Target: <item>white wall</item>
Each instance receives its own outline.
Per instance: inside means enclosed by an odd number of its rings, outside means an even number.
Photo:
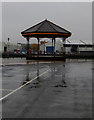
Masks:
[[[61,52],[62,52],[62,49],[63,45],[62,41],[58,40],[56,40],[55,45],[55,52],[57,50]],[[40,50],[43,51],[44,51],[44,48],[46,52],[46,46],[52,46],[52,40],[49,40],[47,44],[46,42],[44,46],[44,44],[40,45]],[[54,45],[54,40],[53,42],[53,47]]]
[[[8,47],[7,48],[7,51],[14,51],[14,49],[21,49],[22,47],[17,44],[9,43],[9,44],[4,42],[0,42],[0,52],[4,52],[4,46]]]

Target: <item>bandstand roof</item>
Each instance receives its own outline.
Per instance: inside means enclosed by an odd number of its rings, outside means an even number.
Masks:
[[[71,32],[70,32],[67,30],[51,22],[46,19],[46,20],[43,21],[25,30],[21,32],[22,36],[27,37],[38,37],[45,38],[45,37],[49,38],[54,37],[54,38],[59,37],[66,37],[66,38],[71,36]]]

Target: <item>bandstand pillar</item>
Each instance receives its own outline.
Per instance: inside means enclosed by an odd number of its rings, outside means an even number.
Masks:
[[[27,56],[29,56],[29,37],[25,38],[27,39]]]
[[[39,55],[40,49],[39,42],[39,38],[37,38],[38,42],[38,49],[37,56],[39,60]]]
[[[52,39],[52,56],[53,54],[53,37]]]
[[[55,56],[55,37],[54,39],[54,58]]]
[[[66,55],[65,57],[66,50],[64,45],[66,44],[66,37],[64,37],[62,38],[63,46],[63,52],[64,62],[66,59]]]
[[[66,37],[64,37],[62,38],[63,46],[63,55],[65,55],[66,50],[64,45],[66,44]]]

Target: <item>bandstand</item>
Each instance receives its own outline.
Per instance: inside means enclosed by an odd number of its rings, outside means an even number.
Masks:
[[[33,59],[44,60],[48,60],[46,59],[51,60],[60,60],[64,59],[65,49],[63,49],[63,56],[56,56],[55,51],[55,44],[56,38],[61,38],[62,40],[62,42],[63,46],[64,46],[66,39],[67,38],[71,36],[71,32],[70,32],[67,30],[57,25],[46,19],[45,20],[25,30],[21,32],[22,36],[26,38],[27,42],[27,57],[25,58],[29,59]],[[51,50],[55,52],[50,56],[44,55],[40,55],[40,48],[39,43],[41,38],[51,38],[52,42],[52,49],[54,46],[54,50]],[[32,37],[37,38],[38,42],[38,51],[37,56],[30,56],[28,50],[29,52],[29,44],[30,38],[34,38]]]

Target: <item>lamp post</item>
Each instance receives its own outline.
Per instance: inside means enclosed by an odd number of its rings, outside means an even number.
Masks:
[[[8,44],[7,42],[8,52],[9,50],[9,42],[10,38],[8,38]]]

